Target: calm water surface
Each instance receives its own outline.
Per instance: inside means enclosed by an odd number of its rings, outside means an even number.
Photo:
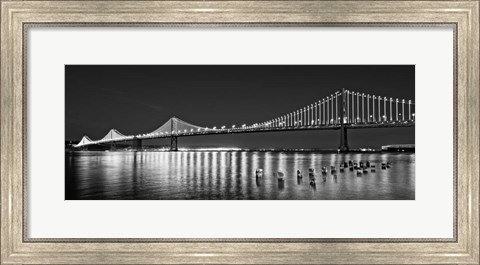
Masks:
[[[66,200],[82,199],[91,200],[97,199],[112,200],[118,199],[127,200],[301,200],[415,200],[415,154],[407,153],[393,153],[389,154],[377,153],[348,154],[304,152],[196,151],[181,151],[177,152],[84,152],[66,153]],[[329,172],[325,178],[320,174],[322,166],[336,165],[338,171],[340,162],[349,160],[363,161],[368,160],[375,164],[378,170],[357,176],[355,171],[337,172],[336,178]],[[316,168],[316,187],[310,186],[308,179],[308,168]],[[273,174],[278,171],[285,172],[285,182],[279,182]],[[256,179],[254,171],[258,168],[264,169],[264,178]],[[391,169],[382,170],[380,164],[383,160],[392,163]],[[296,169],[301,169],[304,173],[303,180],[296,177]]]

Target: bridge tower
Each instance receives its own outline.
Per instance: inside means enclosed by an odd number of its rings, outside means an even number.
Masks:
[[[341,99],[342,103],[341,104],[341,119],[340,138],[340,145],[338,149],[341,152],[347,152],[349,151],[347,133],[347,127],[345,126],[346,108],[346,93],[344,88],[342,88]]]
[[[178,147],[177,130],[177,121],[176,117],[174,117],[170,119],[171,125],[171,131],[170,151],[178,151]]]
[[[113,140],[111,143],[110,141],[110,150],[116,150],[116,144]],[[110,139],[114,139],[114,129],[112,129],[111,131],[110,129],[109,135]]]

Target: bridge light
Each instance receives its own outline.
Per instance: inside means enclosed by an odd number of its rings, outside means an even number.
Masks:
[[[225,129],[226,126],[222,126],[221,129]]]
[[[235,125],[232,125],[232,128],[235,128]]]

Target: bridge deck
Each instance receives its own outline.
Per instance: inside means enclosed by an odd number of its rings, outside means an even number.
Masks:
[[[322,125],[300,126],[267,127],[228,128],[222,129],[203,129],[195,131],[187,131],[174,133],[154,134],[144,134],[135,136],[133,135],[115,139],[93,141],[87,144],[81,145],[83,146],[108,143],[131,141],[136,138],[141,140],[154,139],[169,138],[173,136],[180,137],[195,136],[208,135],[229,134],[252,133],[272,132],[295,131],[322,130],[339,130],[342,126],[339,124],[332,124],[330,125]],[[415,121],[398,121],[396,122],[380,122],[345,124],[344,126],[348,129],[358,129],[381,128],[415,127]]]

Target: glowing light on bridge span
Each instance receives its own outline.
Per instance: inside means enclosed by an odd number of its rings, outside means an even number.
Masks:
[[[199,134],[207,134],[211,132],[217,133],[244,132],[278,130],[311,129],[322,128],[338,128],[341,126],[375,126],[379,125],[386,126],[397,126],[403,124],[414,124],[415,120],[415,104],[412,100],[408,100],[367,94],[346,90],[342,90],[328,96],[289,113],[266,121],[254,123],[250,125],[244,124],[238,128],[234,125],[227,129],[225,125],[219,129],[215,126],[211,129],[208,127],[201,127],[188,123],[177,118],[173,117],[153,132],[126,136],[113,129],[108,132],[106,136],[99,140],[95,141],[85,136],[81,140],[75,147],[80,147],[100,143],[111,143],[121,141],[126,141],[145,138],[149,139],[159,137],[176,137],[189,132],[193,134],[195,130]]]

